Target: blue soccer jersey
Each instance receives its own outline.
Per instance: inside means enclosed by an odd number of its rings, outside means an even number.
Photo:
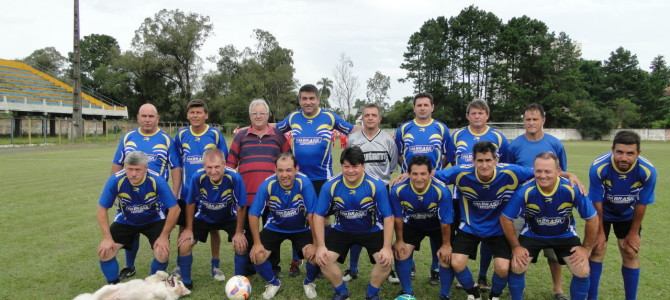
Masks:
[[[200,170],[193,174],[189,190],[189,195],[186,200],[186,204],[195,204],[195,213],[194,218],[211,224],[218,224],[232,222],[236,222],[237,212],[238,208],[246,205],[246,189],[240,175],[234,170],[230,168],[226,168],[223,176],[220,182],[214,183],[206,174],[204,170]]]
[[[454,160],[456,165],[473,164],[473,149],[475,144],[481,141],[488,141],[494,144],[497,148],[497,153],[500,163],[508,162],[508,157],[507,152],[509,143],[505,136],[497,129],[488,126],[485,132],[480,134],[476,134],[471,131],[469,127],[462,128],[455,131],[452,137],[455,150],[455,155]]]
[[[181,192],[180,199],[185,199],[189,194],[188,187],[191,182],[192,175],[201,168],[203,163],[202,156],[206,150],[217,148],[222,151],[226,158],[228,154],[228,151],[225,139],[219,130],[206,124],[207,128],[202,134],[195,134],[189,127],[180,129],[174,139],[175,147],[180,158],[183,169],[182,177],[183,181]]]
[[[533,141],[529,141],[525,135],[520,135],[511,142],[507,152],[508,156],[508,162],[528,167],[533,167],[535,158],[539,154],[545,152],[550,152],[555,154],[559,159],[559,164],[562,170],[566,171],[568,166],[566,152],[560,140],[553,136],[545,133],[541,140]]]
[[[133,185],[128,178],[124,169],[112,175],[107,181],[99,198],[99,205],[107,209],[112,207],[116,200],[118,208],[114,221],[121,224],[136,226],[144,225],[166,219],[164,211],[160,208],[168,209],[176,205],[176,200],[166,181],[158,174],[149,170],[144,180],[137,185]]]
[[[327,181],[322,188],[315,209],[315,214],[325,217],[330,212],[334,213],[335,221],[332,225],[334,229],[342,232],[363,233],[377,232],[383,229],[383,219],[387,217],[392,217],[392,212],[388,197],[388,192],[383,182],[375,177],[366,174],[359,183],[353,186],[349,186],[345,181],[341,174]]]
[[[520,216],[525,219],[525,225],[521,231],[521,235],[532,238],[569,238],[578,236],[575,225],[575,221],[572,208],[576,208],[581,218],[586,220],[597,217],[597,213],[591,201],[576,188],[570,185],[569,179],[559,177],[552,191],[548,193],[544,193],[537,184],[535,180],[531,180],[518,189],[502,212],[505,217],[512,220]]]
[[[432,119],[428,125],[418,125],[415,119],[401,125],[396,131],[395,140],[399,155],[402,157],[402,171],[406,172],[409,163],[413,156],[418,155],[423,155],[429,158],[433,164],[433,169],[438,170],[442,169],[445,164],[453,160],[454,150],[448,127],[443,123]]]
[[[177,167],[181,167],[181,162],[171,138],[167,133],[159,128],[155,133],[147,135],[143,134],[138,128],[127,133],[120,139],[114,156],[113,163],[123,167],[125,157],[129,152],[136,151],[144,152],[149,157],[148,168],[159,174],[166,180],[169,178],[169,170]]]
[[[499,219],[503,208],[520,185],[524,182],[532,178],[534,174],[532,169],[510,164],[498,164],[491,179],[487,182],[482,181],[477,177],[475,166],[469,165],[457,166],[436,172],[435,177],[448,184],[453,184],[459,193],[459,204],[461,220],[458,228],[467,233],[482,237],[498,236],[503,234]]]
[[[590,181],[589,198],[594,202],[602,202],[603,210],[603,220],[609,222],[619,222],[632,220],[634,213],[634,207],[638,204],[647,205],[652,204],[655,200],[655,188],[657,173],[655,167],[644,157],[640,156],[631,168],[625,172],[618,170],[614,164],[611,152],[597,158],[591,166],[589,175]]]
[[[417,192],[412,185],[409,178],[399,182],[392,186],[389,197],[395,218],[401,218],[405,226],[427,231],[439,230],[441,224],[449,224],[453,223],[453,209],[451,192],[447,189],[446,185],[433,177],[425,192]]]
[[[321,108],[314,116],[310,117],[307,116],[299,110],[290,114],[275,126],[283,133],[290,131],[292,136],[291,143],[291,147],[295,156],[301,172],[306,175],[312,180],[324,180],[332,177],[332,140],[333,130],[337,130],[347,135],[353,129],[353,125],[347,122],[335,113]]]
[[[309,224],[307,220],[308,214],[313,212],[316,201],[316,194],[310,179],[306,175],[298,173],[291,189],[286,189],[280,184],[276,175],[270,176],[261,184],[252,204],[249,209],[249,214],[260,218],[267,209],[268,214],[264,229],[285,233],[293,233],[309,231]]]

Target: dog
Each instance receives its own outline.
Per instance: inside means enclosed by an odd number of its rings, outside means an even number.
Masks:
[[[191,293],[189,289],[185,287],[179,276],[170,275],[162,270],[143,279],[135,279],[122,283],[105,285],[94,293],[87,293],[76,296],[73,300],[176,300]]]

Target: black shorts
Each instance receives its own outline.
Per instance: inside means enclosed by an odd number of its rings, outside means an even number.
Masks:
[[[533,262],[535,262],[539,254],[540,250],[547,248],[553,249],[557,257],[558,263],[562,265],[566,264],[563,258],[572,255],[571,248],[582,245],[578,237],[566,238],[544,239],[531,238],[520,235],[519,240],[520,245],[528,250],[529,256],[533,258]]]
[[[414,251],[419,251],[422,240],[426,237],[428,237],[432,240],[437,241],[440,246],[442,242],[442,236],[441,229],[427,231],[412,227],[408,226],[403,226],[403,239],[405,243],[413,245],[415,247]]]
[[[612,226],[614,227],[614,232],[617,239],[624,239],[627,235],[629,232],[632,225],[632,220],[628,221],[616,222],[610,222],[604,221],[603,223],[606,240],[608,240],[610,231]],[[642,234],[641,233],[642,228],[640,226],[640,232],[639,230],[638,234]]]
[[[511,249],[504,235],[483,238],[458,230],[457,231],[452,243],[453,253],[456,253],[468,255],[470,259],[475,260],[477,256],[477,247],[480,242],[487,245],[495,258],[511,259]]]
[[[281,243],[286,240],[291,240],[292,246],[297,252],[299,258],[302,259],[304,258],[302,250],[305,246],[312,243],[312,238],[311,231],[300,232],[296,233],[283,233],[275,231],[263,229],[260,234],[261,243],[263,244],[264,248],[272,252],[272,254],[279,253],[281,247]]]
[[[317,197],[318,198],[321,189],[324,184],[325,184],[326,180],[311,180],[312,184]]]
[[[185,227],[186,223],[185,219],[186,209],[186,205],[184,201],[180,199],[177,201],[180,209],[180,212],[177,221],[176,225],[178,225],[184,227]]]
[[[224,230],[228,235],[227,241],[231,242],[236,230],[236,221],[233,221],[225,223],[208,223],[194,218],[193,223],[193,234],[196,241],[207,242],[207,238],[211,230]],[[245,230],[245,236],[248,242],[250,246],[252,241],[249,230]]]
[[[370,233],[352,233],[339,231],[327,226],[326,230],[325,243],[328,250],[335,252],[340,255],[337,260],[340,263],[344,263],[347,255],[352,245],[357,244],[366,249],[371,263],[375,265],[375,260],[372,254],[379,252],[383,247],[384,239],[382,231]]]
[[[113,222],[110,226],[110,232],[115,243],[122,244],[124,249],[131,249],[133,244],[138,235],[142,234],[148,238],[150,246],[153,248],[154,243],[160,235],[164,227],[165,219],[160,221],[138,226],[129,225]]]

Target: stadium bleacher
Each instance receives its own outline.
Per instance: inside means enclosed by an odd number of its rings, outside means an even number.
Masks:
[[[19,61],[0,59],[0,111],[10,112],[11,111],[68,114],[72,112],[72,86],[48,74]],[[127,108],[121,105],[117,105],[82,92],[82,114],[92,116],[119,117],[128,118]]]

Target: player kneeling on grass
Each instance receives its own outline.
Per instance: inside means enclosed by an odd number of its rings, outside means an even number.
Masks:
[[[264,180],[259,189],[249,210],[249,222],[253,243],[250,253],[251,260],[255,265],[258,274],[269,283],[262,295],[264,299],[271,299],[278,293],[281,283],[276,276],[268,259],[271,255],[278,255],[281,244],[284,240],[290,240],[294,249],[301,249],[298,253],[299,258],[313,258],[314,250],[310,228],[310,217],[316,200],[316,194],[309,178],[302,173],[298,173],[297,164],[294,157],[291,153],[286,152],[279,155],[276,164],[276,174],[271,176]],[[308,299],[315,299],[317,295],[314,281],[318,272],[318,267],[309,262],[306,266],[306,277],[303,284],[305,294]],[[262,231],[259,233],[259,218],[267,212],[267,220]]]
[[[391,186],[390,199],[395,218],[396,241],[394,245],[396,260],[396,268],[402,289],[400,294],[413,295],[411,276],[411,269],[414,264],[413,257],[413,252],[420,249],[421,241],[426,237],[437,240],[441,245],[437,253],[441,261],[440,268],[441,287],[440,299],[449,299],[450,287],[453,277],[453,273],[449,266],[449,262],[451,254],[451,245],[450,241],[451,233],[450,225],[453,221],[452,194],[442,182],[431,176],[432,164],[426,156],[413,156],[408,165],[409,179],[405,179]]]
[[[180,211],[175,198],[167,183],[160,175],[148,171],[148,158],[142,151],[135,151],[127,154],[124,160],[124,169],[115,173],[108,179],[100,197],[97,212],[97,219],[102,232],[103,238],[98,248],[101,269],[108,283],[119,283],[119,266],[115,257],[119,249],[131,247],[136,236],[141,233],[147,237],[153,250],[154,256],[151,266],[151,275],[160,270],[165,270],[168,264],[169,252],[169,235],[175,224]],[[119,208],[113,223],[109,225],[107,211],[116,201]],[[167,217],[164,212],[163,208],[167,209]]]
[[[598,229],[598,220],[596,211],[590,200],[578,189],[571,185],[567,179],[559,177],[560,172],[559,161],[555,154],[546,152],[537,156],[534,163],[534,179],[526,183],[519,189],[515,193],[503,211],[500,221],[507,239],[512,249],[511,272],[509,276],[509,287],[512,300],[523,299],[523,292],[525,284],[525,273],[532,259],[537,257],[539,251],[545,248],[552,248],[559,258],[559,263],[566,264],[573,275],[570,290],[570,300],[586,299],[589,287],[589,264],[588,259],[594,244]],[[584,241],[582,245],[576,232],[573,208],[576,208],[581,217],[586,220]],[[521,215],[526,221],[520,235],[517,239],[512,220]]]
[[[313,225],[312,229],[317,249],[314,259],[321,268],[323,274],[333,286],[335,290],[334,300],[350,299],[346,283],[342,279],[342,273],[336,262],[343,263],[352,245],[358,244],[365,248],[369,255],[369,259],[374,265],[371,272],[369,284],[367,288],[366,299],[379,299],[378,293],[381,286],[390,273],[393,262],[392,244],[393,230],[393,217],[388,199],[388,193],[382,181],[365,173],[364,168],[365,156],[359,147],[354,146],[345,149],[341,155],[342,173],[326,182],[322,188],[317,203],[313,217]],[[331,209],[335,219],[333,224],[326,230],[324,224],[324,219]]]
[[[206,242],[208,234],[211,230],[225,230],[228,234],[228,241],[233,243],[235,253],[234,264],[235,275],[245,275],[245,268],[249,261],[247,253],[247,249],[250,237],[245,234],[244,226],[246,217],[246,190],[241,177],[235,170],[225,167],[225,162],[222,151],[216,149],[205,150],[203,157],[204,170],[200,170],[192,175],[189,189],[189,193],[186,200],[186,225],[184,230],[180,235],[178,243],[179,251],[178,264],[184,284],[190,289],[193,289],[191,274],[193,260],[192,249],[197,241]]]

